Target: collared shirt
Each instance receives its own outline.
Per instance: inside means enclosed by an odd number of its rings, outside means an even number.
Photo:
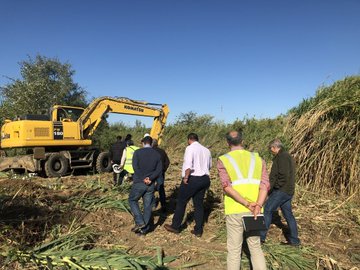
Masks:
[[[223,187],[224,188],[228,186],[231,186],[231,181],[229,176],[225,168],[225,167],[220,159],[218,159],[217,163],[217,167],[219,174],[220,179]],[[262,172],[260,185],[259,189],[269,191],[270,187],[269,177],[266,168],[266,164],[264,160],[262,158]],[[240,146],[232,146],[230,151],[237,150],[241,150],[244,149]]]
[[[200,144],[200,143],[196,141],[187,146],[186,148],[184,156],[184,161],[182,169],[182,177],[186,176],[185,175],[185,171],[190,168],[191,172],[190,175],[197,176],[209,175],[210,173],[209,171],[212,165],[212,160],[210,150]]]

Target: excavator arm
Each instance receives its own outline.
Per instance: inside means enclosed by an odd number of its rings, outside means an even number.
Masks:
[[[133,100],[123,97],[100,97],[92,101],[90,105],[86,108],[77,121],[80,127],[81,139],[88,139],[95,131],[100,123],[104,118],[105,114],[112,113],[153,117],[154,119],[150,135],[153,138],[158,139],[160,144],[163,131],[169,111],[167,104],[157,104]]]

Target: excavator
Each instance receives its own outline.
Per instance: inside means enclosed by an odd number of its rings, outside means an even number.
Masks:
[[[31,173],[35,173],[49,177],[58,177],[66,175],[71,171],[77,169],[94,168],[98,172],[110,172],[112,169],[108,152],[100,152],[100,150],[92,146],[91,136],[108,113],[113,113],[140,116],[152,117],[154,118],[150,134],[151,137],[157,139],[160,143],[169,111],[167,104],[157,104],[134,100],[123,97],[109,97],[105,96],[94,99],[87,108],[56,105],[51,108],[49,115],[27,115],[17,118],[13,121],[7,119],[1,128],[1,146],[2,150],[11,149],[25,148],[28,154],[12,157],[0,157],[0,171],[7,171],[11,170],[16,171],[22,170]]]

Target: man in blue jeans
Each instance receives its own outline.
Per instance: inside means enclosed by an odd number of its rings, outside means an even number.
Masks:
[[[131,230],[140,235],[144,235],[150,231],[150,223],[154,198],[155,187],[154,182],[162,172],[162,166],[160,156],[158,152],[151,148],[152,139],[149,135],[142,140],[143,148],[136,150],[133,155],[132,164],[134,170],[132,187],[129,196],[129,202],[132,214],[134,215],[135,225]],[[138,201],[141,197],[143,200],[143,213],[141,212]]]
[[[289,228],[289,233],[287,236],[287,242],[281,243],[289,245],[296,246],[300,245],[300,241],[298,237],[298,233],[297,224],[292,211],[291,203],[295,190],[295,164],[294,160],[289,153],[285,151],[281,142],[279,139],[275,139],[269,143],[270,152],[274,155],[273,162],[270,174],[270,193],[264,209],[264,213],[265,223],[268,231],[271,224],[273,214],[280,206],[280,208]],[[266,237],[267,231],[261,231],[261,240],[264,244]]]

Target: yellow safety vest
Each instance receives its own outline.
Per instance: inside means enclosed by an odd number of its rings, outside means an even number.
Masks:
[[[126,148],[126,158],[124,166],[124,170],[125,170],[129,173],[133,174],[134,172],[133,166],[132,165],[132,161],[133,155],[135,151],[136,150],[140,148],[136,146],[129,146],[127,147]]]
[[[245,199],[250,202],[256,202],[259,192],[259,188],[261,180],[262,170],[262,160],[257,153],[251,152],[244,150],[235,150],[219,157],[223,164],[230,178],[233,188]],[[237,202],[226,194],[224,198],[225,212],[226,215],[246,212],[250,210],[243,205]]]

